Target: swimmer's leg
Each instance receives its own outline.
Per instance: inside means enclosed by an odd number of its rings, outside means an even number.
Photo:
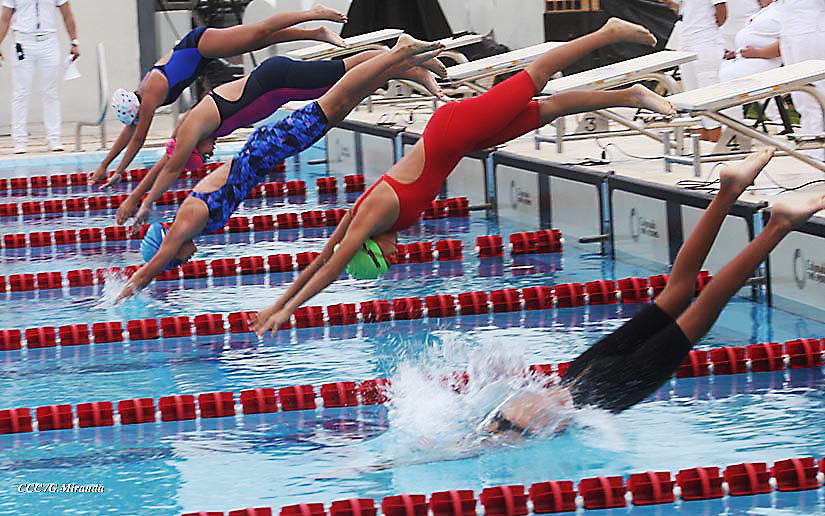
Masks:
[[[690,303],[694,295],[696,279],[725,218],[730,208],[741,194],[751,185],[758,174],[770,160],[774,152],[774,148],[765,148],[752,154],[745,160],[725,166],[720,173],[720,187],[719,191],[704,212],[698,223],[685,241],[678,253],[672,268],[670,277],[665,288],[655,301],[658,306],[674,318],[678,317]],[[722,306],[726,303],[729,297],[725,297]],[[748,269],[749,276],[753,269]],[[716,282],[717,276],[710,283]]]
[[[825,196],[792,205],[775,204],[771,209],[771,216],[769,222],[762,232],[741,251],[735,258],[719,271],[705,288],[697,300],[677,319],[677,323],[687,338],[694,343],[708,332],[729,300],[744,284],[759,265],[789,232],[803,223],[817,211],[825,209]]]
[[[402,35],[395,46],[390,51],[361,63],[350,70],[328,91],[317,102],[328,119],[330,127],[336,125],[344,118],[366,97],[391,78],[395,77],[432,58],[440,52],[441,48],[440,44],[418,41],[406,35]]]
[[[581,92],[576,91],[556,94],[530,103],[502,129],[494,132],[491,137],[478,143],[478,149],[495,147],[525,134],[551,122],[561,116],[589,112],[601,109],[618,107],[644,108],[664,114],[672,114],[676,111],[668,100],[643,86],[638,84],[629,88],[611,91]]]
[[[312,10],[278,13],[256,23],[239,25],[227,28],[210,28],[204,32],[198,44],[198,49],[203,56],[209,58],[229,57],[264,48],[279,41],[283,41],[290,35],[281,31],[302,22],[317,20],[325,20],[343,23],[346,22],[346,16],[338,11],[317,4]]]
[[[645,27],[616,18],[611,18],[601,28],[594,32],[575,39],[540,56],[525,68],[535,83],[536,92],[540,91],[554,74],[568,67],[598,49],[612,44],[627,42],[643,44],[647,46],[653,46],[657,43],[654,35]]]

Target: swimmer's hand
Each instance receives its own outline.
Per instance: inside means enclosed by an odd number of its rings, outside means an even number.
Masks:
[[[132,228],[131,229],[132,235],[136,235],[139,231],[141,226],[147,223],[151,215],[151,208],[146,206],[142,205],[135,216]]]
[[[116,171],[111,175],[105,183],[101,186],[101,190],[112,187],[116,184],[120,183],[122,177],[122,173]]]
[[[92,186],[103,179],[106,175],[106,169],[103,167],[98,167],[94,172],[90,173],[87,183],[90,186]]]
[[[250,326],[255,331],[258,336],[263,336],[266,332],[271,330],[273,334],[284,324],[290,319],[291,312],[285,310],[277,303],[259,312],[250,319]]]
[[[122,202],[116,213],[116,224],[120,225],[124,225],[127,221],[130,218],[134,215],[137,210],[137,205],[138,199],[133,199],[131,195],[126,200]]]

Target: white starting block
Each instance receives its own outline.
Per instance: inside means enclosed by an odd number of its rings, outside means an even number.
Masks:
[[[675,51],[660,51],[598,68],[551,80],[542,91],[543,96],[572,91],[603,91],[642,81],[655,81],[662,85],[671,93],[683,91],[681,87],[671,76],[665,74],[664,71],[688,62],[695,61],[697,57],[695,53]],[[589,124],[580,127],[575,134],[565,135],[565,117],[560,117],[554,122],[555,132],[554,136],[543,135],[537,130],[535,135],[536,149],[539,149],[542,142],[555,142],[557,152],[562,153],[564,140],[577,140],[609,135],[614,136],[642,134],[663,143],[664,139],[660,133],[652,131],[645,123],[633,120],[609,110],[601,110],[594,113],[593,117],[588,118]],[[607,126],[609,120],[624,126],[627,130],[610,132]],[[674,145],[679,145],[683,138],[678,134]],[[678,125],[673,129],[677,132],[682,132],[682,126]]]
[[[521,70],[538,57],[548,51],[563,45],[563,42],[547,42],[461,64],[447,68],[446,86],[454,88],[466,86],[481,94],[488,89],[479,84],[480,80],[503,74]]]
[[[404,31],[400,29],[382,29],[380,30],[345,38],[346,47],[340,47],[327,43],[323,43],[290,51],[286,55],[294,59],[309,61],[334,58],[357,53],[365,50],[385,48],[379,43],[399,37]]]
[[[447,57],[459,64],[469,62],[465,56],[459,52],[455,52],[456,49],[481,42],[484,37],[479,34],[467,34],[456,37],[449,37],[438,41],[445,46],[440,56]]]
[[[706,116],[721,123],[725,128],[723,139],[732,135],[755,140],[767,145],[771,146],[808,164],[825,173],[825,162],[814,158],[800,151],[804,149],[825,147],[823,135],[800,135],[791,140],[794,144],[789,143],[788,139],[758,131],[739,121],[724,115],[719,111],[793,92],[803,92],[814,96],[822,107],[825,120],[825,95],[810,84],[825,78],[825,60],[810,60],[789,66],[785,66],[753,75],[682,93],[668,97],[678,111],[697,116]],[[684,158],[676,156],[665,156],[666,163],[692,164],[696,173],[701,174],[701,163],[728,159],[723,155],[712,155],[703,157],[696,146],[689,161]]]

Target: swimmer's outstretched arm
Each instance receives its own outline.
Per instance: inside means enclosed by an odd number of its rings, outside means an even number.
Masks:
[[[208,209],[202,201],[190,197],[182,204],[173,223],[164,238],[158,251],[152,259],[141,267],[129,280],[117,298],[116,303],[135,294],[142,289],[158,276],[175,257],[181,258],[180,253],[189,244],[192,249],[188,254],[194,253],[194,245],[191,240],[202,232],[207,222],[208,216]]]
[[[126,200],[121,203],[116,213],[116,224],[121,225],[125,224],[135,213],[140,205],[142,197],[151,189],[156,179],[166,163],[167,163],[170,157],[164,154],[158,162],[156,162],[146,175],[130,193]],[[139,226],[139,223],[134,226]]]
[[[138,227],[149,220],[154,203],[177,182],[183,172],[186,163],[205,132],[212,133],[216,127],[211,123],[204,131],[204,126],[199,123],[201,118],[195,110],[190,110],[190,114],[185,123],[181,124],[176,131],[176,144],[172,156],[164,156],[162,168],[157,172],[148,185],[148,195],[141,202],[136,214],[133,209],[130,215],[135,214],[134,226]],[[139,194],[138,201],[143,195],[146,190]],[[208,123],[204,119],[203,123]]]
[[[155,96],[148,93],[148,88],[144,90],[138,114],[138,120],[124,153],[114,172],[115,176],[121,176],[143,146],[152,123],[156,108],[160,103],[160,99]]]
[[[356,234],[351,232],[364,233],[365,229],[352,228],[352,211],[350,210],[342,219],[321,252],[308,267],[303,270],[283,295],[271,306],[261,311],[250,321],[253,328],[259,336],[270,330],[275,331],[288,320],[292,313],[304,302],[325,288],[339,277],[360,246],[369,236],[364,236],[360,243],[352,237]],[[340,243],[338,251],[333,248]]]
[[[89,176],[88,184],[91,185],[105,178],[107,169],[114,159],[120,154],[130,141],[135,130],[135,126],[124,126],[116,140],[104,158],[95,170]]]
[[[281,298],[274,304],[258,313],[251,321],[252,327],[259,336],[270,330],[275,331],[288,320],[291,315],[304,303],[313,297],[339,278],[354,255],[373,234],[379,233],[386,229],[380,226],[397,217],[397,205],[379,202],[374,199],[367,199],[361,206],[357,215],[353,217],[351,209],[336,229],[321,253],[308,268],[304,270]],[[334,249],[338,243],[338,250]]]

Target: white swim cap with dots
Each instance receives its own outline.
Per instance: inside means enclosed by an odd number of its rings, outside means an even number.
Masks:
[[[137,120],[140,101],[135,93],[119,87],[113,94],[111,106],[118,120],[127,125],[133,125]]]

